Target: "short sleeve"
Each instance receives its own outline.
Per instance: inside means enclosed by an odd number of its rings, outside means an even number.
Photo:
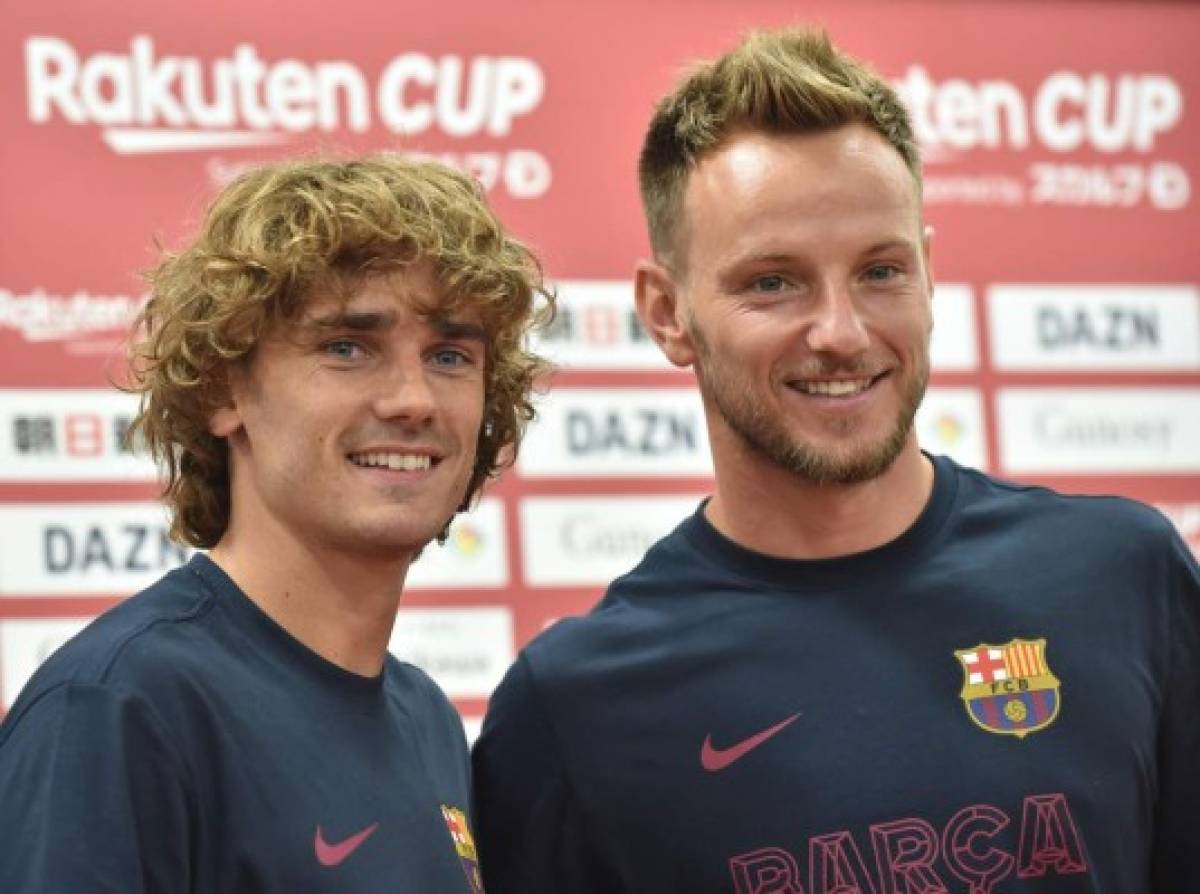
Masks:
[[[188,798],[179,763],[152,711],[137,699],[100,686],[69,683],[52,688],[7,718],[0,735],[0,892],[108,892],[126,894],[190,891]]]

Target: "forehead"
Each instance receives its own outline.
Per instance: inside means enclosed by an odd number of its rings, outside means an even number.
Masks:
[[[313,289],[306,301],[301,316],[302,322],[319,321],[346,311],[374,310],[391,312],[404,311],[424,317],[441,316],[450,309],[450,301],[438,278],[433,264],[425,259],[388,270],[359,275],[335,277],[328,283]]]
[[[700,160],[689,179],[684,198],[684,235],[689,263],[709,259],[749,243],[774,242],[832,247],[840,240],[895,238],[919,239],[920,205],[916,185],[900,154],[879,135],[866,126],[852,125],[818,133],[777,135],[755,132],[737,135]]]
[[[402,267],[355,276],[336,276],[310,289],[295,316],[269,323],[259,338],[260,347],[283,346],[302,348],[320,342],[334,333],[388,334],[391,339],[407,340],[419,332],[434,333],[439,337],[465,339],[490,343],[491,336],[477,308],[468,300],[454,299],[442,285],[432,263],[422,260]]]

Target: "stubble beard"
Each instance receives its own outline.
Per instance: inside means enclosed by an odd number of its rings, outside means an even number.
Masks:
[[[862,443],[855,438],[852,422],[846,425],[844,447],[822,448],[798,439],[789,432],[778,415],[773,415],[754,400],[752,389],[735,375],[729,375],[722,362],[717,360],[707,340],[692,320],[689,330],[698,355],[695,369],[702,393],[711,401],[724,422],[745,446],[782,469],[806,481],[819,485],[847,485],[872,480],[889,469],[905,446],[928,383],[929,363],[927,350],[920,356],[918,366],[906,382],[902,402],[894,425],[886,437],[874,443]]]

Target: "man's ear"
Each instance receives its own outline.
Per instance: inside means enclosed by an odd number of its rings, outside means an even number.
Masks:
[[[932,242],[934,235],[934,227],[927,225],[923,227],[922,238],[922,248],[927,286],[929,294],[932,295],[934,290],[934,280],[931,260]]]
[[[242,424],[238,410],[235,406],[230,405],[216,409],[209,417],[208,424],[208,432],[215,437],[228,437],[238,430]]]
[[[686,322],[685,309],[681,306],[679,294],[671,273],[663,266],[653,261],[640,260],[635,269],[635,299],[637,313],[642,325],[657,344],[670,362],[677,367],[689,367],[695,362],[696,354]]]
[[[215,437],[228,437],[242,427],[242,422],[238,405],[238,390],[237,371],[228,367],[225,371],[225,390],[224,405],[213,411],[208,418],[208,432]]]

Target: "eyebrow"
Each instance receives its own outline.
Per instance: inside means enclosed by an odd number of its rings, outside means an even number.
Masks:
[[[364,332],[383,331],[396,325],[397,315],[394,311],[358,311],[348,310],[325,316],[314,317],[307,321],[309,325],[320,330],[339,329]],[[485,328],[477,324],[444,319],[433,319],[428,323],[440,337],[452,340],[466,340],[486,342]]]
[[[915,251],[917,248],[912,241],[901,238],[894,238],[881,241],[869,247],[863,254],[868,255],[887,252],[893,250]]]
[[[451,340],[464,340],[477,341],[482,343],[486,342],[486,333],[484,327],[478,324],[449,320],[434,320],[431,324],[441,337]]]
[[[738,264],[777,264],[793,262],[799,256],[786,252],[763,252],[736,259]],[[909,240],[897,237],[884,239],[869,246],[860,254],[869,255],[895,250],[913,251],[917,247]]]
[[[746,256],[737,259],[737,263],[741,264],[786,263],[795,260],[795,255],[789,253],[777,252],[766,252]]]
[[[315,316],[308,319],[307,324],[317,329],[346,329],[358,331],[375,331],[389,328],[396,323],[396,313],[389,311],[343,311],[323,316]]]

